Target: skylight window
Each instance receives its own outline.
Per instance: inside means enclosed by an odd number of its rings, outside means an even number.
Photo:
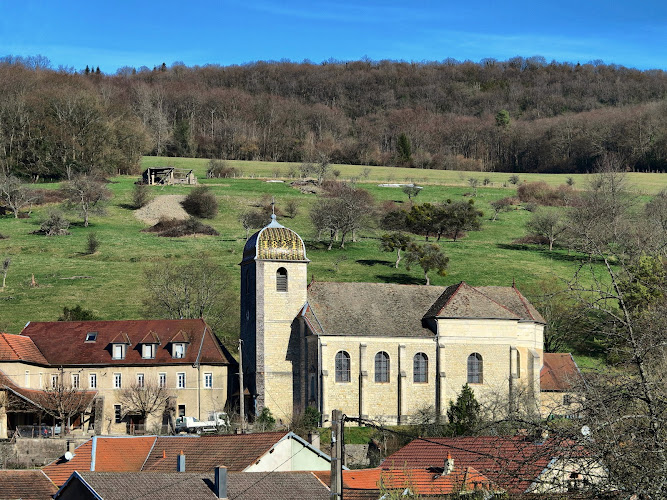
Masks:
[[[85,341],[88,342],[94,342],[96,341],[98,332],[89,332],[86,334],[86,338]]]

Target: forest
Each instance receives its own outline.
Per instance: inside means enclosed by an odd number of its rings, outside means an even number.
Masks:
[[[478,63],[452,60],[415,63],[391,61],[260,62],[243,65],[188,67],[181,63],[138,68],[124,67],[111,76],[97,70],[52,69],[45,58],[0,57],[0,171],[33,180],[70,178],[74,173],[135,173],[143,154],[243,160],[314,162],[324,156],[332,163],[478,171],[586,173],[608,152],[621,158],[627,170],[657,172],[667,170],[667,75],[661,70],[641,71],[595,61],[585,64],[548,62],[542,57],[516,57],[506,61],[486,59]]]

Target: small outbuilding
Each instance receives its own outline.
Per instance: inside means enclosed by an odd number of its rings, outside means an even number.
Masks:
[[[197,185],[197,179],[192,169],[180,169],[169,166],[163,167],[148,167],[142,174],[142,183],[149,185],[169,185],[178,184]]]

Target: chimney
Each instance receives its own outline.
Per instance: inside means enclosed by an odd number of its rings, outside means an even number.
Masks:
[[[447,458],[446,458],[444,462],[443,475],[447,475],[454,471],[454,461],[452,458],[450,453],[448,452]]]
[[[227,468],[223,466],[219,466],[214,469],[214,491],[216,498],[221,499],[227,499]]]
[[[68,440],[67,443],[67,449],[66,451],[73,453],[75,449],[75,443],[72,441]]]
[[[185,472],[185,456],[182,450],[181,450],[179,456],[178,454],[177,467],[177,472]]]
[[[319,432],[315,431],[310,431],[308,434],[308,442],[314,447],[318,449],[320,449],[320,436]]]

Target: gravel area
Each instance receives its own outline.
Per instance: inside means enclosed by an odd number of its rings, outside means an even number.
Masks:
[[[153,199],[150,203],[134,212],[135,217],[143,222],[152,225],[156,224],[161,219],[188,219],[189,215],[182,207],[180,203],[185,199],[185,195],[161,195]]]

